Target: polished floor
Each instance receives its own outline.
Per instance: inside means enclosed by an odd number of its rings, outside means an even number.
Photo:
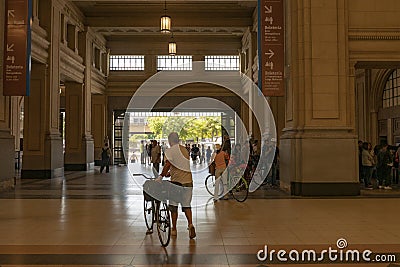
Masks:
[[[196,192],[193,199],[193,214],[197,237],[193,240],[189,240],[186,222],[182,212],[178,220],[178,234],[165,249],[161,247],[156,233],[147,236],[143,213],[143,199],[140,178],[132,177],[127,167],[112,167],[110,173],[99,174],[98,169],[88,172],[72,172],[59,179],[43,180],[17,179],[16,191],[0,193],[0,266],[181,266],[356,266],[397,266],[400,262],[400,199],[392,195],[388,197],[314,198],[293,198],[277,189],[263,188],[254,193],[242,204],[232,199],[214,203],[202,186],[206,173],[200,169],[194,172]],[[321,262],[279,262],[275,253],[273,261],[257,259],[257,253],[267,245],[269,251],[283,249],[288,252],[294,249],[299,251],[314,250],[318,253],[330,247],[337,249],[337,239],[345,239],[347,243],[346,249],[371,250],[374,256],[378,254],[396,257],[396,261],[381,263],[374,262],[332,261],[325,257]],[[150,168],[137,165],[129,165],[130,171],[151,173]]]

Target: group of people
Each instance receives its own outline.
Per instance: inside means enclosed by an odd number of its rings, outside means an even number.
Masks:
[[[165,151],[167,147],[164,142],[160,145],[160,144],[161,143],[156,140],[150,140],[150,142],[145,144],[146,143],[143,139],[140,143],[140,149],[139,147],[141,158],[141,164],[147,164],[152,165],[154,174],[158,176],[159,171],[160,167],[160,164],[164,165],[165,159]]]
[[[227,169],[237,168],[244,165],[245,166],[244,175],[246,179],[250,180],[259,162],[261,163],[263,167],[269,163],[272,165],[269,177],[269,183],[273,186],[277,186],[277,175],[279,155],[279,150],[276,144],[264,140],[261,150],[264,156],[263,159],[260,159],[260,152],[258,148],[258,140],[253,140],[251,139],[247,142],[245,142],[243,147],[238,143],[234,145],[232,150],[229,136],[225,136],[222,146],[217,143],[215,151],[212,156],[211,160],[215,165],[215,177],[216,181],[215,185],[214,198],[215,202],[219,200],[221,194],[223,199],[227,199],[226,194],[228,190],[227,186],[228,182],[228,174]],[[221,188],[224,193],[220,194]],[[265,176],[268,174],[263,174],[261,175]]]
[[[197,163],[197,159],[199,159],[199,164],[206,163],[206,162],[209,163],[211,158],[212,152],[212,150],[210,146],[207,147],[207,149],[205,149],[205,145],[203,144],[195,144],[189,145],[191,144],[185,144],[185,147],[190,154],[191,160],[192,158],[193,165],[196,165]]]
[[[392,189],[392,180],[397,185],[399,178],[399,167],[400,145],[398,147],[394,146],[390,146],[386,143],[383,143],[372,148],[372,144],[367,142],[360,141],[358,142],[359,156],[359,181],[364,183],[365,188],[370,189],[376,188],[389,190]],[[392,177],[392,169],[393,171],[393,180]]]

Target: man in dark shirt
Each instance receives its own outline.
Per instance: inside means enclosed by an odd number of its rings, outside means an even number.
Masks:
[[[382,148],[378,154],[377,159],[377,170],[379,182],[379,188],[388,189],[393,189],[390,187],[391,183],[391,170],[393,166],[392,156],[391,155],[389,150],[388,149],[388,144],[383,144]]]

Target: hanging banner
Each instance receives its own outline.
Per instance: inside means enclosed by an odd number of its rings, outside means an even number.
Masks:
[[[258,0],[258,44],[259,66],[259,74],[258,85],[265,96],[284,96],[284,37],[284,11],[283,0]]]
[[[4,37],[4,49],[3,82],[3,96],[22,96],[29,95],[31,62],[31,31],[30,27],[31,19],[31,0],[6,0],[5,32]]]

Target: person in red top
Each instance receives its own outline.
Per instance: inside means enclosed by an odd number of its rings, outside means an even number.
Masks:
[[[221,149],[221,145],[217,144],[216,143],[215,150],[211,160],[215,162],[215,177],[216,181],[215,184],[214,197],[214,201],[215,201],[219,200],[219,196],[222,195],[222,196],[226,194],[227,192],[227,179],[226,164],[226,160],[229,160],[229,154]],[[221,184],[222,186],[222,190],[223,190],[222,194],[219,194]],[[228,199],[226,196],[224,199]]]

